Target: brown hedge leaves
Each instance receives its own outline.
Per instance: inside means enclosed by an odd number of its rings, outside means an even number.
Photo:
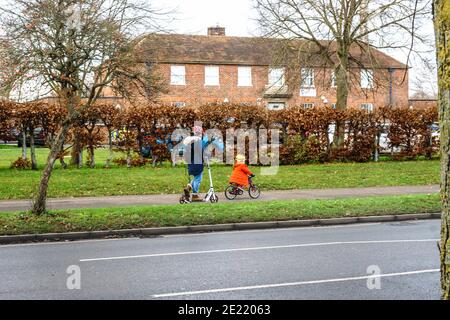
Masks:
[[[110,103],[102,103],[84,111],[73,130],[82,130],[84,145],[93,157],[93,150],[98,146],[106,143],[107,138],[114,132],[118,132],[118,138],[115,142],[117,147],[126,153],[129,161],[133,160],[132,152],[138,153],[141,162],[145,163],[142,151],[144,147],[151,147],[154,159],[161,161],[171,159],[166,145],[172,132],[178,128],[191,128],[195,121],[202,121],[204,129],[214,128],[219,129],[224,133],[227,128],[279,128],[281,132],[281,164],[294,164],[310,162],[345,161],[368,161],[377,153],[383,152],[397,159],[408,159],[423,156],[429,158],[438,151],[438,136],[432,133],[431,125],[437,121],[437,110],[433,108],[422,110],[413,110],[409,108],[380,108],[373,112],[352,108],[345,110],[335,110],[330,107],[318,107],[309,109],[294,107],[280,111],[270,111],[261,106],[224,104],[215,104],[203,105],[196,108],[149,104],[145,103],[126,108],[120,108]],[[0,100],[0,134],[4,137],[14,127],[19,127],[23,124],[30,127],[43,127],[48,136],[54,136],[65,116],[64,109],[55,104],[43,103],[16,104]],[[345,143],[339,147],[333,146],[333,128],[336,121],[345,124]],[[381,136],[387,136],[389,143],[383,149],[380,145]]]

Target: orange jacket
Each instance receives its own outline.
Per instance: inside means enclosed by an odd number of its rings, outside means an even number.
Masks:
[[[248,175],[251,175],[252,173],[247,166],[243,163],[236,162],[233,168],[233,171],[230,178],[229,183],[234,183],[240,186],[246,187],[248,184]]]

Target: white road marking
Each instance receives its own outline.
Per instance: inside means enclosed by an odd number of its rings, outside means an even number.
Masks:
[[[286,283],[272,284],[260,285],[237,287],[226,288],[205,290],[193,291],[180,292],[160,294],[155,294],[150,297],[154,298],[161,298],[181,296],[192,295],[197,295],[213,293],[250,290],[261,289],[284,287],[305,285],[312,284],[317,284],[330,283],[351,281],[364,280],[372,278],[381,278],[401,276],[421,274],[430,273],[435,273],[440,271],[440,269],[429,269],[427,270],[422,270],[405,272],[384,274],[378,275],[372,275],[362,276],[343,278],[331,279],[319,280],[305,281]]]
[[[201,251],[174,252],[170,253],[161,253],[141,255],[108,257],[100,258],[82,259],[78,261],[83,262],[102,261],[113,260],[123,260],[128,259],[149,258],[154,257],[175,256],[186,255],[205,254],[216,253],[235,252],[279,249],[294,248],[304,247],[323,246],[341,245],[358,244],[375,244],[398,243],[428,242],[435,242],[440,240],[438,239],[419,239],[415,240],[386,240],[364,241],[333,242],[319,243],[313,243],[299,244],[276,246],[254,247],[240,248],[224,249]]]
[[[345,225],[323,226],[319,225],[315,226],[305,227],[300,226],[298,227],[288,227],[265,229],[243,230],[217,231],[186,234],[182,234],[164,235],[162,237],[166,238],[183,237],[204,236],[222,234],[245,233],[270,232],[286,231],[305,230],[309,230],[313,229],[317,230],[322,229],[327,229],[350,228],[354,228],[364,226],[370,226],[383,224],[380,222],[376,223],[362,223]],[[413,222],[418,222],[417,220]]]

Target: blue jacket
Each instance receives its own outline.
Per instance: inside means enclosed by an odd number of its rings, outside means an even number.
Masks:
[[[201,161],[200,163],[194,163],[195,155],[195,146],[194,148],[195,143],[191,143],[190,148],[191,146],[191,159],[188,165],[188,171],[189,175],[197,176],[198,175],[202,173],[204,169],[204,163],[203,154],[206,148],[211,144],[212,144],[222,152],[224,149],[224,145],[222,141],[214,139],[215,140],[209,141],[208,135],[204,135],[201,142],[202,144],[201,148],[202,152]]]

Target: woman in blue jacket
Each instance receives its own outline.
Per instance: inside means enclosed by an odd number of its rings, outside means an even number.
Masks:
[[[204,152],[209,145],[212,144],[223,153],[224,145],[222,141],[214,139],[210,142],[208,136],[204,132],[203,128],[196,125],[193,129],[194,136],[189,137],[184,140],[183,143],[186,147],[190,147],[191,152],[186,152],[185,154],[186,158],[190,156],[190,159],[185,159],[188,164],[188,174],[194,178],[187,186],[184,193],[190,196],[190,192],[192,191],[192,201],[195,202],[202,201],[198,194],[203,177],[204,163]]]

